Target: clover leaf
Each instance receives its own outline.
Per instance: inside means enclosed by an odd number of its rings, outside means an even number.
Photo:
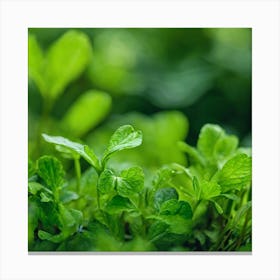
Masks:
[[[105,164],[110,157],[116,152],[126,149],[130,149],[138,146],[142,144],[142,132],[140,131],[135,131],[135,129],[130,125],[124,125],[117,129],[110,139],[109,144],[103,155],[102,162],[104,166]]]

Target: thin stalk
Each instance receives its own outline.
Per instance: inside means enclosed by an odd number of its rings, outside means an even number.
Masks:
[[[80,162],[79,158],[74,158],[74,163],[76,176],[77,188],[77,192],[79,196],[80,194],[80,187],[81,175],[81,171]]]
[[[249,221],[250,210],[249,212],[248,210],[245,217],[245,221],[242,228],[241,233],[238,239],[236,244],[236,248],[235,249],[239,247],[243,241],[247,226],[247,225]]]
[[[142,225],[142,233],[144,238],[145,238],[147,231],[147,229],[145,219],[142,213],[141,217]]]
[[[97,183],[96,188],[96,194],[97,202],[98,210],[101,211],[100,202],[100,195],[98,187],[98,183]],[[93,166],[95,169],[97,173],[98,177],[98,178],[97,182],[98,182],[100,175],[103,171],[103,169],[101,170],[97,169]],[[104,214],[103,215],[104,217]]]
[[[193,208],[193,215],[202,201],[201,198],[200,201],[199,199]]]
[[[236,204],[236,202],[232,200],[228,200],[226,207],[225,214],[227,221],[226,225],[225,225],[224,229],[221,234],[220,237],[219,242],[218,240],[217,244],[221,244],[216,247],[217,250],[223,246],[223,245],[230,235],[231,233],[231,231],[230,231],[226,234],[227,231],[231,220],[232,214],[232,212]]]
[[[218,250],[225,242],[226,238],[227,240],[231,233],[230,229],[229,231],[229,226],[231,221],[229,218],[228,221],[220,235],[219,239],[218,240],[214,245],[214,246],[211,247],[211,252],[212,250],[214,251]]]
[[[240,209],[244,203],[244,199],[246,196],[247,190],[245,189],[243,189],[240,196],[240,202],[238,208],[239,209]]]
[[[100,203],[100,194],[98,188],[99,187],[96,188],[96,192],[97,202],[98,210],[101,210]]]
[[[231,215],[231,212],[234,204],[232,199],[231,201],[230,198],[227,202],[225,213],[225,214],[228,218],[229,219]]]
[[[53,193],[54,197],[54,201],[57,203],[59,203],[59,190],[60,189],[56,188]]]
[[[232,212],[233,211],[236,204],[235,200],[232,204],[230,214],[228,220],[228,222],[225,227],[223,231],[220,236],[219,240],[217,243],[216,250],[222,249],[232,232],[233,231],[229,230],[229,226],[231,222]],[[248,193],[248,190],[243,190],[241,193],[240,197],[240,201],[238,205],[239,210],[240,209],[244,203],[244,201],[247,197]],[[238,243],[242,242],[243,236],[241,236],[239,237],[240,241],[239,240]],[[246,217],[245,220],[247,217],[246,215]],[[215,251],[215,246],[214,249]],[[244,236],[244,233],[243,234]]]
[[[227,234],[225,236],[220,244],[217,248],[216,250],[218,251],[218,250],[223,248],[226,242],[230,236],[232,232],[231,231],[230,229]]]

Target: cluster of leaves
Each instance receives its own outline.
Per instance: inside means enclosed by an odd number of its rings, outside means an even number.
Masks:
[[[163,108],[176,109],[192,104],[210,89],[217,74],[208,63],[185,58],[185,47],[176,61],[184,61],[178,66],[170,67],[175,58],[167,56],[166,67],[152,67],[153,56],[158,56],[158,50],[169,46],[169,39],[164,46],[162,39],[154,42],[157,46],[150,56],[142,57],[150,53],[139,47],[139,40],[129,40],[136,34],[143,36],[146,30],[109,30],[92,31],[69,30],[47,47],[37,41],[38,35],[29,34],[28,50],[29,86],[29,160],[28,201],[29,210],[28,242],[30,251],[216,251],[251,250],[251,158],[250,149],[240,148],[237,137],[227,134],[220,126],[208,124],[201,129],[196,148],[183,142],[188,134],[189,123],[182,110],[161,111],[153,115],[148,115]],[[176,36],[177,32],[188,34],[198,31],[178,30],[149,30],[158,34],[172,34],[172,46],[178,48],[177,40],[185,36]],[[146,112],[142,112],[143,95],[154,105]],[[227,67],[239,68],[230,70],[246,76],[242,68],[233,63],[226,63]],[[122,95],[137,95],[132,103],[117,98]],[[232,57],[218,50],[212,54],[228,58]],[[94,33],[94,51],[92,56],[91,31]],[[138,64],[143,61],[146,66],[135,72]],[[114,112],[109,112],[114,97]],[[201,110],[209,117],[209,105],[206,110]],[[222,30],[219,39],[226,39]],[[87,145],[83,144],[78,139],[84,139]],[[199,105],[205,107],[202,100]],[[193,124],[199,118],[193,118]]]
[[[37,145],[39,137],[35,141],[32,135],[36,133],[36,127],[41,125],[45,132],[72,137],[83,137],[109,115],[112,97],[114,101],[113,116],[131,111],[141,112],[146,115],[163,110],[179,110],[187,115],[193,124],[188,139],[194,144],[200,128],[205,122],[219,123],[240,137],[243,144],[251,145],[251,28],[138,28],[88,28],[84,29],[30,28],[29,33],[28,57],[29,61],[29,122],[32,128],[29,132],[30,142],[29,149],[40,156]],[[48,129],[46,122],[42,125],[38,123],[42,113],[49,116],[48,125],[53,121],[52,129]]]
[[[59,120],[53,118],[51,114],[60,98],[64,95],[67,88],[71,83],[79,78],[87,67],[92,55],[92,47],[89,39],[84,33],[74,30],[70,30],[53,43],[46,51],[42,49],[34,35],[30,34],[28,40],[28,72],[30,84],[36,87],[41,97],[41,102],[40,106],[34,104],[34,107],[41,107],[41,112],[36,115],[29,114],[29,138],[33,140],[29,142],[29,149],[30,153],[41,155],[41,134],[42,130],[62,132],[67,135],[71,132],[71,137],[82,137],[89,131],[100,123],[108,114],[111,107],[111,97],[108,93],[98,90],[90,88],[80,93],[77,99],[66,110]],[[29,103],[32,103],[33,98],[29,96]]]
[[[75,177],[70,174],[65,174],[62,162],[55,157],[47,155],[40,157],[35,164],[29,161],[28,199],[29,203],[29,225],[28,238],[30,251],[222,251],[251,250],[251,159],[250,150],[238,147],[238,140],[235,136],[226,134],[222,128],[216,125],[208,124],[201,129],[196,148],[180,141],[176,148],[186,154],[187,161],[185,165],[174,162],[166,164],[154,173],[152,180],[147,180],[142,168],[138,166],[130,166],[121,170],[110,167],[109,161],[117,153],[123,150],[136,148],[142,144],[142,132],[129,125],[124,125],[118,128],[111,137],[109,143],[100,157],[87,145],[72,141],[64,137],[42,134],[45,141],[53,145],[58,153],[65,158],[74,162]],[[86,161],[89,166],[83,173],[80,164],[81,160]]]

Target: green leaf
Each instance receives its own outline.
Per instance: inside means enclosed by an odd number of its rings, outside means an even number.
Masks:
[[[40,210],[39,209],[38,204],[30,199],[28,199],[28,242],[29,244],[33,242],[34,240],[34,232],[38,225],[38,214]]]
[[[193,215],[191,207],[188,202],[184,201],[179,201],[175,199],[170,199],[172,200],[168,200],[162,203],[160,209],[160,214],[163,215],[175,215],[177,214],[182,217],[186,219],[191,219]]]
[[[200,200],[201,198],[201,190],[202,192],[201,185],[200,186],[199,182],[196,176],[194,176],[192,182],[193,187],[195,194],[196,200]]]
[[[60,201],[63,203],[67,203],[71,201],[76,200],[80,197],[79,196],[76,192],[65,190],[67,191],[63,191],[60,196]]]
[[[236,202],[240,201],[240,197],[234,194],[230,193],[225,193],[227,194],[220,194],[220,196],[225,197],[231,200],[236,201],[238,201]]]
[[[142,132],[140,131],[135,131],[133,127],[130,125],[124,125],[117,129],[110,139],[109,144],[103,155],[102,163],[104,165],[111,155],[116,152],[119,151],[126,149],[130,149],[138,146],[142,144]]]
[[[135,210],[135,207],[128,198],[126,198],[118,195],[114,197],[113,197],[107,204],[104,210],[110,214],[118,214],[124,211],[128,211]]]
[[[53,197],[46,193],[42,192],[40,194],[41,200],[39,201],[44,202],[52,202],[53,201]]]
[[[132,241],[124,243],[122,248],[120,249],[124,252],[141,252],[154,251],[154,246],[147,240],[142,237],[136,236],[135,237]]]
[[[238,248],[237,251],[240,252],[252,252],[252,243],[250,243],[245,245],[244,245]]]
[[[117,179],[117,178],[111,170],[107,169],[105,169],[100,175],[98,182],[98,188],[101,193],[106,194],[107,194],[113,191],[115,187]]]
[[[98,186],[99,191],[104,194],[112,192],[116,188],[117,192],[122,196],[127,197],[131,197],[129,196],[139,193],[143,189],[144,185],[144,175],[143,170],[139,167],[132,167],[122,171],[119,176],[116,176],[111,170],[107,169],[104,170],[99,177]]]
[[[160,214],[165,215],[174,215],[178,212],[180,205],[179,207],[179,203],[177,199],[172,199],[165,201],[161,204],[160,209]]]
[[[120,195],[126,197],[130,197],[131,195],[139,193],[143,188],[144,186],[144,174],[142,168],[138,167],[131,167],[121,172],[120,177],[117,178],[117,190]]]
[[[81,32],[72,30],[70,30],[61,37],[52,45],[48,51],[46,56],[45,75],[45,80],[48,85],[48,90],[47,94],[50,99],[55,100],[58,96],[62,94],[66,87],[70,82],[74,80],[83,72],[89,61],[91,52],[91,45],[89,40],[87,36]]]
[[[66,158],[67,159],[78,159],[78,160],[80,159],[80,155],[76,152],[75,151],[68,148],[64,146],[56,145],[55,144],[55,149],[59,152],[61,153],[62,157]]]
[[[205,181],[201,183],[201,199],[210,200],[211,198],[219,196],[221,193],[221,189],[220,185],[216,182],[209,182]]]
[[[70,209],[66,208],[63,204],[59,204],[59,211],[62,224],[64,228],[69,228],[75,226],[77,226],[82,223],[83,215],[81,211],[74,209]]]
[[[77,225],[81,225],[83,221],[83,213],[81,211],[74,209],[69,209],[70,214],[71,214],[75,221],[76,226]]]
[[[154,115],[154,125],[155,133],[159,135],[158,139],[157,144],[161,145],[162,143],[165,147],[166,142],[164,141],[168,141],[170,143],[174,143],[174,145],[177,141],[185,139],[188,133],[189,129],[189,123],[187,118],[182,112],[173,110],[175,111],[161,111]],[[162,137],[165,136],[164,140]]]
[[[215,156],[217,159],[221,159],[226,158],[233,154],[236,150],[238,146],[238,142],[239,142],[237,137],[233,135],[225,135],[219,139],[218,140],[215,146],[214,152]]]
[[[61,220],[60,217],[60,213],[58,212],[58,208],[56,203],[50,202],[46,202],[48,203],[41,203],[40,205],[41,211],[39,211],[39,219],[42,223],[43,227],[51,227],[56,226],[60,228],[62,228]]]
[[[64,228],[65,227],[71,227],[75,225],[75,219],[72,215],[70,211],[62,204],[59,204],[59,210],[61,222]]]
[[[194,235],[195,239],[196,239],[201,243],[199,244],[204,245],[206,241],[206,237],[204,233],[199,230],[195,230],[197,231],[194,231]]]
[[[178,194],[176,190],[176,189],[169,187],[165,187],[167,188],[161,188],[157,190],[154,196],[154,203],[156,208],[159,209],[160,209],[161,205],[166,201],[173,199],[178,200]]]
[[[189,176],[189,179],[193,180],[193,175],[189,168],[187,168],[180,164],[176,163],[172,163],[171,165],[170,163],[170,166],[173,170],[174,171],[178,174],[185,174],[188,178]]]
[[[214,205],[217,211],[220,215],[223,214],[223,210],[221,206],[215,201],[214,200],[210,200]]]
[[[165,111],[154,114],[150,120],[148,130],[147,127],[140,124],[138,127],[143,131],[143,135],[145,135],[145,143],[143,143],[143,146],[150,146],[150,153],[157,158],[155,159],[159,166],[172,162],[185,163],[185,156],[177,147],[177,142],[186,138],[189,129],[189,125],[188,120],[185,115],[181,112],[177,111]]]
[[[161,216],[162,221],[163,221],[169,225],[169,231],[173,233],[180,234],[185,234],[190,232],[191,230],[191,226],[192,224],[191,219],[186,219],[180,215],[168,215],[164,216]]]
[[[53,235],[49,233],[42,230],[39,230],[38,233],[39,238],[43,240],[47,240],[53,237]]]
[[[213,163],[219,168],[224,164],[226,160],[227,160],[236,153],[238,145],[238,138],[233,135],[227,135],[223,129],[219,125],[207,124],[202,127],[197,144],[198,150],[207,160],[208,162]],[[194,155],[194,150],[193,153]]]
[[[197,150],[193,147],[192,147],[186,143],[181,141],[179,141],[178,144],[179,149],[184,152],[188,155],[192,164],[196,164],[197,163],[203,166],[205,165],[205,161],[204,159]]]
[[[97,157],[91,149],[86,145],[71,141],[69,139],[59,136],[51,136],[46,134],[42,134],[44,140],[48,142],[53,144],[62,146],[78,154],[82,157],[90,164],[95,168],[100,171],[100,166],[99,161]]]
[[[238,209],[232,221],[231,220],[231,225],[229,225],[233,228],[237,227],[238,224],[248,211],[252,211],[252,201],[248,201],[247,203],[242,206],[242,207]]]
[[[64,181],[64,172],[63,167],[59,160],[54,157],[50,156],[42,156],[37,162],[38,173],[40,177],[44,180],[48,187],[52,190],[59,188],[63,185]]]
[[[193,180],[193,176],[190,170],[182,165],[177,163],[171,163],[165,165],[159,169],[156,173],[155,177],[154,177],[152,182],[154,187],[151,192],[155,192],[158,189],[173,185],[172,179],[173,179],[178,175],[182,175],[182,174],[186,175],[189,179]]]
[[[111,107],[111,97],[107,93],[100,91],[94,90],[90,90],[81,95],[77,101],[72,105],[65,115],[62,121],[62,125],[66,130],[70,131],[74,136],[79,137],[83,135],[100,123],[107,115]]]
[[[157,188],[166,187],[164,186],[168,185],[168,181],[169,183],[173,177],[174,178],[177,173],[174,169],[169,166],[165,166],[161,168],[157,171],[155,178],[153,180],[153,185]]]
[[[187,219],[191,219],[193,215],[192,209],[189,203],[185,201],[181,201],[177,202],[179,203],[179,209],[177,213],[178,214],[184,218]]]
[[[39,45],[35,36],[30,34],[28,37],[28,76],[34,81],[38,88],[41,94],[44,95],[46,92],[46,84],[44,78],[44,71],[45,61],[43,53]]]
[[[34,195],[36,195],[36,193],[44,188],[43,185],[39,184],[41,183],[35,182],[28,182],[28,192]]]
[[[169,226],[168,224],[160,220],[156,220],[149,228],[148,235],[148,239],[152,241],[153,242],[159,239],[167,233]]]
[[[54,243],[61,243],[65,238],[64,234],[62,233],[55,235],[53,235],[45,231],[41,230],[39,230],[38,233],[39,238],[42,240],[46,240],[50,241]]]
[[[201,153],[206,159],[211,160],[213,157],[215,149],[215,145],[216,145],[219,139],[224,133],[223,129],[220,126],[211,124],[207,124],[202,127],[202,128],[199,135],[197,146],[198,149]]]
[[[223,192],[227,192],[233,190],[239,190],[246,186],[247,186],[251,183],[252,175],[252,158],[244,154],[239,154],[227,161],[223,167],[215,176],[219,185],[221,186]]]

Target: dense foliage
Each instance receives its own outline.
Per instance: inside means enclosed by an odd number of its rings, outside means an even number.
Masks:
[[[30,208],[29,225],[30,250],[75,250],[112,251],[181,250],[233,250],[251,247],[251,158],[246,149],[238,148],[238,139],[234,136],[226,134],[219,126],[207,124],[202,128],[197,144],[197,149],[183,142],[179,142],[179,148],[187,153],[188,167],[175,163],[168,164],[159,169],[151,182],[146,182],[143,170],[140,166],[132,166],[118,172],[107,165],[110,158],[114,153],[141,145],[142,133],[129,125],[121,126],[112,136],[101,158],[99,158],[89,146],[74,142],[60,136],[42,135],[47,142],[54,144],[56,149],[75,163],[76,178],[65,181],[63,166],[57,158],[50,156],[41,156],[35,165],[29,164],[29,204]],[[80,158],[85,159],[91,167],[81,174]]]
[[[250,65],[237,63],[222,71],[223,59],[219,55],[216,61],[220,61],[219,72],[210,61],[216,57],[213,53],[209,61],[200,60],[188,45],[182,44],[184,51],[178,47],[178,34],[194,34],[194,30],[121,30],[63,30],[63,35],[54,42],[49,43],[40,38],[40,30],[32,29],[29,35],[29,150],[28,173],[28,243],[30,251],[250,251],[252,244],[252,224],[251,197],[252,163],[250,143],[250,122],[245,122],[243,109],[247,108],[246,114],[250,113],[250,103],[247,107],[250,72]],[[223,120],[229,103],[221,97],[222,106],[216,104],[217,99],[210,97],[213,92],[217,93],[214,83],[231,72],[236,80],[241,77],[237,85],[247,97],[237,99],[230,97],[232,107],[241,111],[235,111],[233,121],[224,122],[215,117],[220,111]],[[163,41],[160,49],[156,41],[150,40],[154,50],[143,55],[144,45],[136,47],[136,38],[145,41],[144,32],[156,33]],[[219,29],[210,31],[197,29],[198,42],[214,34],[219,39]],[[173,40],[178,50],[176,56],[171,52],[172,60],[167,59],[170,49],[176,48],[169,42]],[[202,95],[208,96],[213,107],[203,105]],[[244,58],[242,50],[242,40],[238,39],[239,57]],[[221,83],[220,91],[226,92],[226,99],[230,96],[225,84]],[[190,113],[190,124],[194,123],[194,131],[190,130],[186,114]],[[156,62],[156,53],[159,58],[165,57],[161,65]],[[193,54],[180,61],[186,51]],[[97,37],[93,42],[93,51],[90,36]],[[199,48],[198,52],[205,52],[207,48]],[[128,39],[127,45],[123,45],[123,38]],[[154,69],[158,70],[158,77],[154,76]],[[193,105],[200,112],[194,114]],[[162,34],[169,35],[168,39],[163,39]],[[174,94],[167,95],[163,88]],[[167,70],[166,65],[171,65],[172,70]],[[200,131],[195,138],[195,130]],[[113,45],[107,45],[109,39]],[[216,119],[219,124],[212,124]],[[240,146],[239,137],[243,138]],[[194,47],[199,43],[193,41]],[[186,140],[189,133],[190,141]]]

